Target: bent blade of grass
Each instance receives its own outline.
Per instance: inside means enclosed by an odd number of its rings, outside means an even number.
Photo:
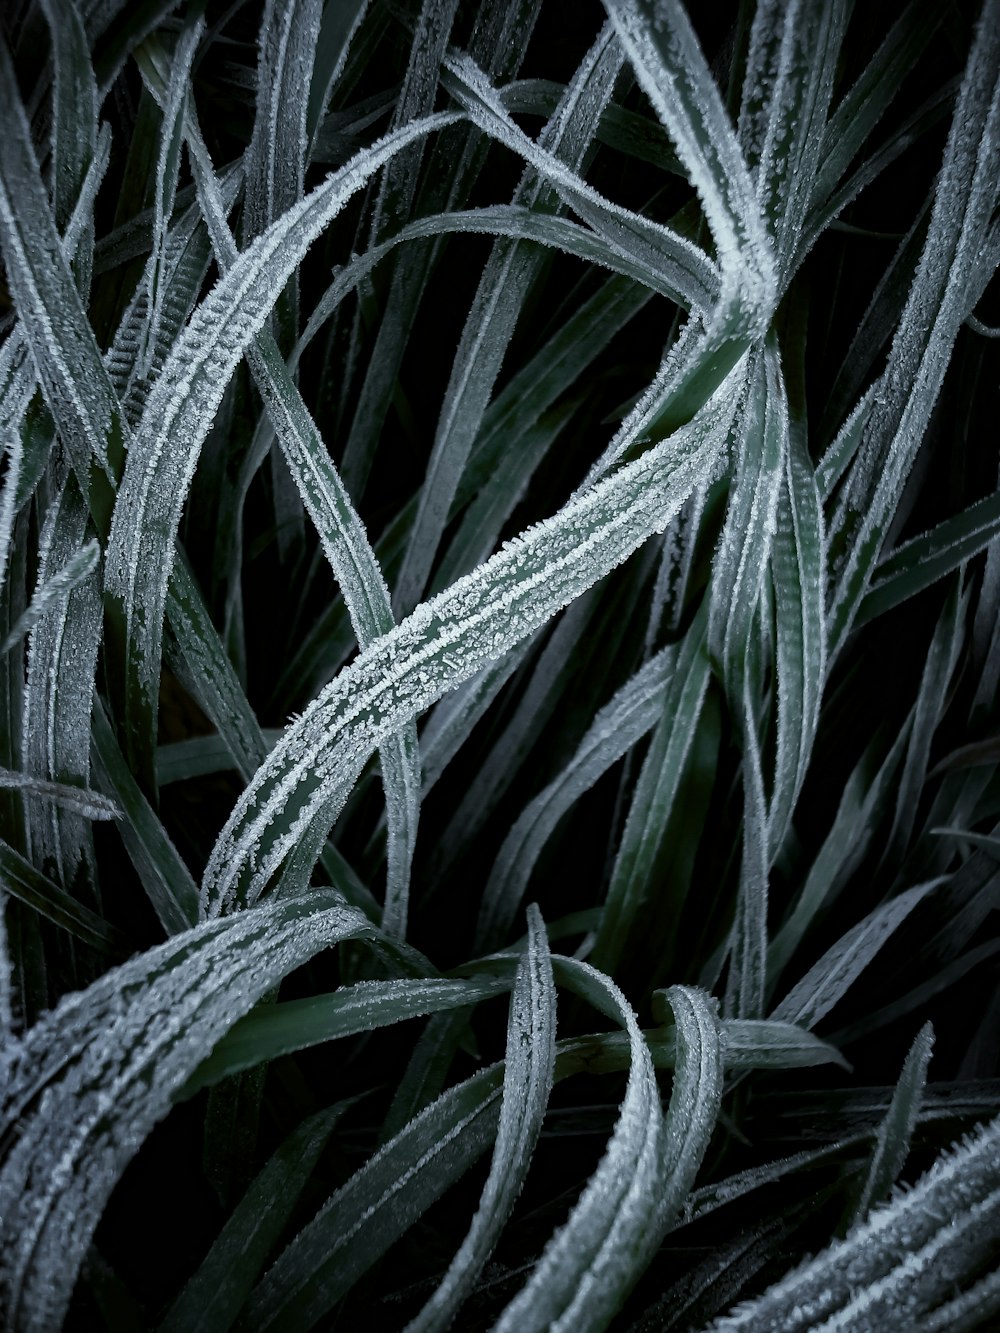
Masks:
[[[630,1062],[628,1081],[616,1126],[603,1157],[566,1222],[548,1242],[525,1287],[504,1310],[496,1324],[497,1333],[532,1333],[536,1330],[604,1329],[647,1262],[648,1230],[662,1201],[664,1124],[652,1060],[633,1011],[614,982],[585,963],[567,959],[560,966],[565,979],[573,978],[575,989],[612,1016],[628,1035]]]
[[[76,472],[85,499],[89,500],[91,485],[96,487],[94,502],[104,509],[110,507],[111,478],[120,462],[121,428],[108,387],[92,372],[96,345],[46,197],[6,38],[0,42],[0,118],[8,129],[0,138],[0,238],[12,292],[42,388]]]
[[[397,611],[409,612],[420,599],[430,575],[453,501],[524,303],[542,267],[542,256],[532,248],[497,240],[486,264],[462,332],[446,391],[407,549],[393,598]],[[609,24],[604,26],[581,63],[543,134],[547,152],[573,170],[580,168],[624,61]],[[551,211],[558,198],[534,172],[527,172],[515,192],[513,203],[544,212]]]
[[[718,300],[719,282],[716,268],[702,250],[675,231],[632,210],[616,205],[591,187],[563,161],[523,133],[506,113],[501,99],[480,70],[467,56],[452,56],[446,61],[444,84],[461,104],[475,125],[522,158],[548,183],[572,210],[626,260],[643,269],[651,269],[659,274],[659,282],[679,294],[683,307],[707,311]]]
[[[665,648],[634,674],[596,716],[568,765],[530,802],[513,825],[500,850],[481,899],[473,947],[480,952],[501,943],[517,913],[539,854],[561,818],[599,778],[655,725],[663,710],[667,688],[674,671],[674,652]]]
[[[524,1183],[542,1125],[553,1082],[556,1021],[555,988],[544,925],[536,906],[528,907],[528,942],[516,973],[510,1006],[502,1099],[496,1140],[490,1170],[472,1225],[452,1263],[425,1306],[407,1326],[407,1333],[424,1333],[446,1329],[469,1294],[495,1246]]]
[[[319,534],[321,545],[339,581],[361,648],[393,627],[388,590],[364,529],[273,337],[262,329],[249,352],[252,369],[301,498]],[[415,727],[412,723],[397,736],[386,738],[380,755],[386,799],[389,834],[389,862],[383,928],[402,939],[405,933],[410,871],[419,814],[419,753]],[[227,273],[238,261],[238,252],[225,220],[224,203],[200,133],[192,115],[186,129],[195,164],[200,199],[222,272]]]
[[[165,600],[181,511],[204,439],[230,376],[261,330],[286,281],[315,239],[354,193],[396,152],[419,137],[452,122],[453,117],[442,114],[411,125],[364,151],[288,212],[241,253],[197,309],[173,349],[147,400],[115,505],[107,552],[106,595],[113,612],[107,661],[131,747],[141,754],[152,754]],[[145,559],[134,558],[141,544]]]
[[[826,644],[823,599],[826,583],[824,522],[819,490],[802,432],[793,426],[790,434],[776,516],[776,525],[771,554],[771,571],[776,607],[777,751],[774,783],[768,813],[768,843],[772,857],[777,855],[789,826],[810,760],[819,719],[826,667]]]
[[[322,692],[284,736],[236,806],[208,860],[203,887],[205,909],[215,914],[236,899],[253,899],[317,817],[334,822],[346,781],[351,783],[380,739],[524,638],[638,548],[652,532],[661,529],[716,459],[732,418],[732,396],[725,385],[694,421],[572,500],[553,517],[525,531],[478,569],[420,607],[392,632],[375,641]]]
[[[994,1121],[941,1155],[915,1186],[869,1214],[866,1221],[812,1259],[794,1269],[754,1301],[739,1308],[713,1325],[713,1333],[796,1333],[854,1327],[910,1328],[924,1326],[916,1321],[953,1297],[955,1287],[978,1273],[995,1243],[1000,1226],[1000,1121]]]
[[[4,1245],[0,1249],[0,1286],[8,1319],[26,1333],[60,1326],[91,1236],[115,1183],[149,1132],[169,1111],[173,1096],[223,1033],[291,970],[343,939],[370,937],[374,929],[364,917],[345,906],[336,891],[316,890],[306,898],[270,904],[229,921],[202,924],[106,973],[85,991],[70,995],[28,1031],[14,1052],[0,1107],[0,1122],[13,1141],[0,1173]]]
[[[239,1020],[195,1071],[176,1098],[185,1099],[224,1078],[289,1053],[417,1017],[468,1007],[507,991],[507,983],[490,977],[458,982],[441,978],[402,979],[358,982],[327,995],[320,995],[263,1006]]]
[[[656,5],[649,0],[605,0],[605,5],[643,89],[668,132],[700,198],[716,245],[721,272],[721,291],[696,354],[686,366],[661,409],[661,422],[665,427],[685,420],[753,341],[765,333],[778,295],[774,260],[752,180],[718,90],[688,18],[678,0]]]
[[[774,1008],[771,1016],[809,1028],[819,1022],[842,998],[899,926],[928,894],[946,882],[947,877],[940,877],[904,891],[875,909],[836,942]]]
[[[317,1165],[338,1122],[351,1103],[343,1100],[303,1120],[282,1142],[252,1182],[218,1234],[209,1251],[157,1327],[157,1333],[181,1333],[194,1327],[209,1328],[219,1333],[233,1325],[271,1251],[277,1243]]]
[[[261,1333],[306,1333],[350,1288],[355,1282],[483,1153],[497,1134],[504,1067],[499,1063],[477,1073],[441,1095],[388,1142],[334,1194],[282,1252],[254,1290],[247,1308],[251,1325]]]
[[[153,366],[153,352],[157,343],[165,288],[164,273],[169,221],[174,209],[180,165],[185,111],[188,99],[192,65],[204,32],[204,20],[200,18],[183,29],[172,55],[169,80],[164,101],[159,153],[156,166],[154,202],[154,219],[150,258],[144,276],[146,284],[146,318],[138,354],[137,372],[141,378],[148,378]]]
[[[872,1208],[885,1200],[890,1193],[910,1151],[911,1139],[919,1114],[934,1038],[933,1025],[925,1022],[909,1050],[885,1117],[879,1126],[875,1149],[872,1155],[868,1172],[851,1218],[852,1225],[862,1222]]]
[[[592,954],[592,964],[611,975],[617,970],[630,935],[652,890],[654,874],[671,811],[677,797],[684,768],[695,737],[709,680],[709,664],[705,649],[704,606],[678,648],[666,650],[677,661],[669,675],[663,699],[663,708],[637,781],[614,864]]]
[[[989,546],[1000,533],[1000,492],[995,492],[898,547],[879,564],[853,623],[858,627],[887,612],[947,575]]]
[[[887,530],[941,386],[958,330],[980,297],[1000,254],[990,221],[997,200],[1000,171],[1000,25],[984,13],[970,52],[938,181],[928,236],[857,458],[830,527],[840,557],[828,617],[832,658],[843,644],[874,571]]]
[[[820,152],[832,95],[835,72],[847,22],[846,0],[800,1],[786,5],[759,4],[754,15],[740,118],[741,143],[745,124],[750,135],[757,178],[757,196],[773,242],[780,285],[785,287],[796,262],[802,230],[813,198],[820,165]]]
[[[5,653],[28,634],[42,617],[46,615],[62,599],[88,578],[97,568],[100,558],[100,547],[96,540],[90,539],[57,570],[38,584],[28,607],[17,620],[0,646],[0,654]]]
[[[96,558],[90,559],[91,572],[65,585],[38,619],[30,633],[27,676],[23,701],[24,769],[33,776],[47,781],[87,787],[90,779],[90,721],[101,632],[101,613]],[[96,878],[92,831],[88,819],[48,801],[37,800],[25,792],[26,847],[33,862],[40,867],[51,864],[54,877],[68,890],[77,880],[92,887]],[[54,493],[39,541],[39,581],[43,588],[81,552],[88,529],[88,513],[73,475],[63,473],[60,486],[60,469],[51,469]]]

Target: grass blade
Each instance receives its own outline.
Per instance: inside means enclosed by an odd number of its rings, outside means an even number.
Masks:
[[[206,923],[110,971],[86,991],[67,997],[51,1015],[34,1025],[14,1053],[0,1111],[5,1132],[14,1134],[0,1174],[4,1243],[0,1251],[0,1285],[8,1318],[18,1327],[40,1332],[60,1325],[90,1238],[115,1182],[147,1134],[168,1111],[174,1093],[232,1023],[295,966],[340,940],[372,933],[368,921],[343,905],[336,893],[318,891],[305,899],[276,903],[227,922]],[[48,1089],[45,1099],[36,1098],[40,1087]]]
[[[565,506],[555,517],[530,529],[470,575],[419,608],[393,632],[377,640],[320,695],[280,741],[236,807],[207,865],[203,889],[206,911],[222,911],[234,897],[255,899],[272,872],[318,817],[329,829],[346,794],[344,784],[352,781],[380,738],[511,648],[638,547],[648,533],[661,527],[714,462],[733,410],[729,395],[721,391],[701,417]],[[279,807],[295,821],[279,830],[271,820]],[[580,519],[585,523],[588,538],[581,544]]]
[[[498,1333],[531,1333],[535,1330],[577,1328],[585,1331],[603,1328],[639,1274],[640,1255],[647,1258],[648,1230],[661,1203],[664,1122],[650,1054],[629,1004],[612,981],[584,963],[563,960],[564,975],[574,977],[576,989],[615,1018],[628,1034],[630,1061],[629,1076],[616,1127],[604,1155],[564,1226],[549,1241],[525,1287],[503,1312],[496,1326]]]
[[[496,1141],[489,1175],[469,1232],[430,1300],[407,1326],[408,1333],[426,1333],[447,1328],[469,1293],[497,1241],[523,1185],[541,1128],[552,1085],[555,1050],[555,989],[544,926],[536,906],[528,907],[528,943],[516,975],[511,999],[503,1090]]]
[[[538,857],[559,820],[585,792],[655,724],[663,710],[667,688],[674,670],[673,654],[665,649],[637,672],[598,713],[567,767],[523,810],[504,841],[482,896],[473,947],[480,952],[501,943],[516,915]]]
[[[206,1255],[158,1327],[158,1333],[178,1333],[197,1326],[219,1333],[233,1326],[269,1254],[277,1242],[349,1102],[339,1102],[305,1119],[282,1143],[254,1179]]]
[[[862,1222],[873,1206],[883,1202],[890,1193],[910,1151],[912,1134],[918,1118],[934,1039],[933,1027],[928,1023],[922,1027],[908,1053],[887,1113],[879,1127],[876,1144],[867,1175],[851,1219],[852,1225]]]

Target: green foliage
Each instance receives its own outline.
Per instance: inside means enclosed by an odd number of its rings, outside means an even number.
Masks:
[[[687,11],[680,0],[219,0],[25,0],[4,10],[0,53],[0,1073],[0,1325],[20,1333],[91,1329],[736,1330],[989,1329],[1000,1313],[1000,934],[1000,468],[995,439],[995,273],[1000,261],[1000,8],[914,0],[887,16],[841,0],[767,0]]]

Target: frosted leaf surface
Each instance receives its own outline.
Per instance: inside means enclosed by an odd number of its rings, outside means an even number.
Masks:
[[[516,974],[510,1005],[502,1100],[495,1147],[489,1173],[474,1220],[460,1248],[430,1300],[407,1326],[407,1333],[422,1333],[447,1328],[475,1283],[486,1260],[494,1249],[523,1184],[542,1125],[553,1079],[555,1051],[556,994],[544,925],[536,906],[528,908],[528,941]]]
[[[844,642],[879,557],[882,543],[936,402],[960,327],[977,303],[1000,258],[1000,232],[992,222],[1000,177],[1000,26],[994,22],[980,23],[965,71],[937,185],[929,229],[916,273],[865,423],[857,457],[844,485],[831,521],[831,538],[843,554],[828,612],[831,659],[836,656]]]
[[[687,16],[677,0],[653,5],[649,0],[606,0],[606,7],[641,86],[672,139],[683,164],[702,201],[720,259],[723,288],[715,318],[719,324],[742,324],[751,338],[764,334],[777,296],[771,249],[751,178],[719,93]]]
[[[945,881],[937,879],[907,890],[876,909],[841,937],[788,993],[772,1012],[772,1016],[811,1028],[832,1009],[896,929],[925,897]]]
[[[631,1060],[627,1085],[616,1126],[603,1157],[566,1222],[548,1242],[526,1286],[505,1309],[496,1324],[497,1333],[531,1333],[535,1330],[596,1330],[604,1327],[636,1277],[636,1255],[642,1252],[660,1199],[664,1126],[656,1080],[650,1054],[631,1007],[614,982],[585,963],[561,959],[561,970],[575,972],[584,991],[593,991],[628,1034]]]
[[[410,611],[424,591],[455,495],[526,298],[545,260],[536,249],[498,241],[490,254],[467,317],[448,382],[428,466],[394,599],[397,610]],[[609,25],[605,25],[574,75],[541,137],[555,158],[577,169],[592,139],[623,62]],[[525,175],[514,194],[514,205],[549,212],[556,199],[543,182],[531,171]]]
[[[251,366],[294,481],[318,532],[325,553],[342,588],[357,639],[362,648],[393,626],[388,590],[364,528],[304,402],[271,335],[262,331],[248,351]],[[380,755],[389,831],[388,870],[383,926],[390,934],[401,937],[405,934],[410,869],[419,814],[420,784],[419,752],[415,726],[411,723],[383,741]],[[225,275],[240,260],[225,218],[224,204],[200,133],[192,120],[188,128],[198,185],[220,267]],[[310,867],[304,867],[299,888],[307,884]]]
[[[200,18],[184,29],[179,38],[171,60],[170,78],[164,103],[160,145],[156,169],[154,203],[154,220],[151,253],[144,276],[146,283],[146,318],[139,349],[138,373],[145,378],[149,376],[153,365],[153,352],[158,340],[161,312],[165,297],[165,253],[167,244],[169,220],[174,208],[180,162],[184,116],[189,93],[191,68],[197,47],[204,33],[204,20]]]
[[[25,740],[25,770],[44,781],[87,788],[90,775],[90,720],[101,627],[97,543],[84,543],[89,523],[88,514],[73,475],[64,476],[62,489],[49,510],[39,544],[39,589],[27,613],[30,617],[38,600],[44,603],[31,629],[22,723]],[[83,865],[93,877],[93,848],[87,815],[50,800],[37,800],[27,788],[25,792],[26,833],[31,857],[39,867],[51,859],[57,868],[56,878],[68,888]],[[51,597],[44,590],[58,579],[61,585]]]
[[[284,975],[321,950],[344,939],[370,936],[373,927],[331,890],[317,890],[304,898],[269,904],[228,921],[202,924],[106,973],[86,991],[70,995],[26,1033],[15,1049],[0,1101],[0,1129],[12,1139],[0,1173],[0,1290],[11,1327],[27,1333],[43,1333],[60,1326],[92,1233],[117,1180],[154,1125],[169,1112],[173,1096],[223,1033]]]
[[[872,1213],[846,1237],[788,1273],[753,1303],[743,1305],[712,1325],[712,1333],[805,1333],[809,1330],[903,1330],[920,1326],[918,1319],[953,1294],[957,1284],[980,1268],[995,1242],[1000,1184],[1000,1120],[994,1120],[943,1155],[915,1185]]]
[[[727,434],[734,406],[725,384],[696,420],[571,501],[553,517],[526,530],[482,566],[418,608],[393,631],[374,642],[327,687],[289,729],[239,800],[209,859],[203,884],[205,910],[218,913],[234,898],[252,901],[319,812],[332,826],[346,782],[351,781],[383,737],[531,633],[664,526],[713,460]],[[294,827],[276,837],[269,831],[276,814],[293,811]]]
[[[237,257],[195,312],[175,346],[147,400],[133,446],[116,503],[108,546],[105,588],[122,624],[123,642],[115,646],[116,665],[122,674],[126,723],[147,735],[155,718],[164,611],[174,543],[181,511],[201,448],[229,378],[265,322],[284,285],[315,238],[373,173],[405,145],[454,119],[442,113],[381,139],[286,213]],[[139,548],[145,553],[142,562],[134,557]]]

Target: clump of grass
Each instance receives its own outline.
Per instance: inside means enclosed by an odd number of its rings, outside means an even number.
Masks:
[[[0,1321],[8,1329],[442,1329],[968,1329],[992,1327],[1000,1310],[1000,1087],[995,910],[1000,870],[1000,513],[992,399],[997,365],[991,282],[1000,257],[1000,10],[916,0],[883,18],[839,0],[746,4],[702,19],[676,1],[300,0],[191,5],[22,0],[0,42],[0,233],[7,297],[0,348],[0,1028]]]

